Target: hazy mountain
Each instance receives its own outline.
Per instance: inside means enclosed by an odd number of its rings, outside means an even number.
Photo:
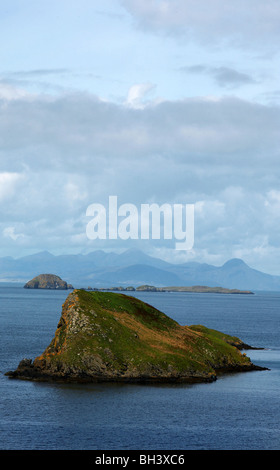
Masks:
[[[176,274],[166,270],[147,265],[136,264],[134,265],[103,271],[92,274],[91,279],[91,283],[94,285],[100,284],[107,287],[112,286],[121,286],[119,285],[128,286],[135,286],[147,284],[156,286],[179,285],[183,282]]]
[[[58,275],[76,287],[99,287],[126,286],[131,285],[136,287],[142,284],[154,285],[158,287],[172,286],[182,286],[205,285],[212,287],[223,287],[231,289],[252,290],[271,290],[280,291],[280,276],[274,276],[251,268],[240,259],[233,259],[218,267],[203,263],[192,262],[176,265],[148,255],[138,250],[129,250],[121,254],[109,253],[99,250],[85,255],[63,255],[55,256],[45,251],[17,259],[10,257],[0,258],[0,281],[10,281],[27,282],[35,276],[46,273]]]
[[[280,290],[280,276],[275,276],[261,272],[250,267],[243,261],[240,259],[233,259],[228,261],[220,267],[213,266],[208,264],[190,263],[175,267],[175,271],[171,268],[172,272],[175,272],[182,279],[186,285],[193,285],[200,284],[207,285],[212,287],[219,286],[230,288],[257,290]]]

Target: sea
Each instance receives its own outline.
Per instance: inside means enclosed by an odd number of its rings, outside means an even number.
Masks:
[[[14,370],[22,358],[34,358],[43,352],[53,338],[61,313],[61,307],[69,291],[27,290],[18,285],[1,283],[0,291],[0,450],[141,450],[173,451],[183,450],[280,450],[280,292],[257,292],[253,295],[200,293],[136,292],[129,293],[161,310],[182,325],[203,325],[236,336],[252,346],[265,349],[245,351],[253,362],[270,370],[221,375],[214,383],[188,385],[184,384],[137,385],[131,384],[60,384],[15,380],[4,375],[6,371]]]

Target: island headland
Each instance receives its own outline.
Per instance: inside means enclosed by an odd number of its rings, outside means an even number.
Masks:
[[[264,369],[253,364],[242,350],[251,348],[238,338],[199,325],[193,326],[182,326],[160,311],[148,304],[126,294],[106,292],[90,292],[83,290],[74,290],[69,294],[62,307],[62,313],[53,339],[44,352],[33,360],[23,359],[16,370],[4,374],[12,378],[47,381],[88,382],[189,382],[210,382],[216,380],[219,373],[259,370]]]

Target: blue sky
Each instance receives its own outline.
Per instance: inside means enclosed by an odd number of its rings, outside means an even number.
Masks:
[[[135,247],[168,260],[206,262],[219,265],[233,257],[239,257],[255,268],[278,274],[280,257],[279,231],[280,213],[279,158],[280,100],[279,69],[280,3],[275,0],[224,1],[220,0],[114,0],[99,1],[10,0],[0,3],[0,192],[0,256],[18,257],[46,249],[53,253],[85,253],[96,249],[119,250]],[[109,195],[117,195],[120,203],[178,203],[195,205],[195,244],[191,252],[176,252],[173,245],[162,240],[138,241],[87,240],[85,211],[91,203],[107,204]]]

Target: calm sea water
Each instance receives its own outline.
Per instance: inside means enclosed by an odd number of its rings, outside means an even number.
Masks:
[[[22,288],[0,285],[0,371],[0,450],[80,450],[216,450],[280,450],[280,293],[257,293],[253,295],[192,294],[186,293],[138,293],[133,294],[160,309],[183,325],[201,324],[240,337],[243,341],[254,346],[267,348],[262,351],[247,351],[255,364],[271,368],[269,371],[257,371],[224,376],[210,384],[182,385],[115,385],[104,384],[70,385],[41,383],[13,380],[3,375],[6,371],[15,369],[23,357],[34,358],[46,348],[54,335],[61,313],[61,306],[67,295],[66,291],[30,291]]]

